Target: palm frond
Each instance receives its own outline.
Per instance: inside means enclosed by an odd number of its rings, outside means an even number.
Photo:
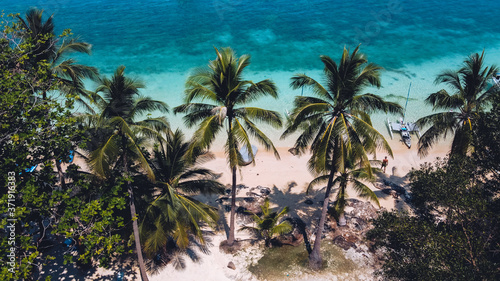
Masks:
[[[237,143],[241,144],[247,148],[248,154],[250,157],[250,162],[255,163],[254,155],[249,136],[247,132],[243,126],[236,117],[233,121],[232,132],[234,135],[236,139]],[[237,150],[238,164],[240,166],[242,166],[247,164],[248,163],[244,163],[241,154]]]
[[[441,90],[437,92],[430,95],[429,96],[425,101],[433,106],[434,109],[450,109],[459,108],[464,105],[465,101],[464,100],[460,95],[449,95],[446,90]]]
[[[281,116],[278,112],[259,108],[255,107],[245,107],[239,108],[234,110],[235,115],[238,117],[242,117],[251,120],[256,120],[268,124],[277,129],[281,128],[283,124],[282,123]]]
[[[112,134],[107,140],[107,141],[94,151],[90,153],[89,162],[89,167],[94,173],[100,177],[104,178],[108,176],[113,162],[117,157],[119,153],[119,136],[116,134]]]
[[[278,98],[278,90],[275,84],[270,79],[266,79],[255,83],[251,82],[253,81],[248,81],[249,86],[245,90],[238,94],[235,100],[236,100],[235,104],[244,104],[255,101],[262,97],[269,96],[274,98]]]
[[[132,118],[138,114],[150,113],[152,111],[159,111],[163,113],[167,113],[169,112],[169,108],[167,104],[165,102],[154,100],[149,97],[140,97],[134,101],[134,105],[130,113],[129,114]]]
[[[357,180],[353,180],[353,188],[358,194],[361,198],[367,199],[377,204],[378,207],[380,207],[380,203],[379,203],[377,195],[367,186],[363,183]]]
[[[291,78],[292,82],[290,83],[290,87],[293,89],[298,89],[303,87],[307,87],[311,89],[312,93],[322,98],[332,101],[332,97],[330,96],[328,92],[322,85],[312,78],[304,74],[297,74]]]
[[[384,101],[382,97],[372,94],[364,94],[353,97],[350,108],[364,112],[369,113],[377,111],[382,111],[386,113],[399,114],[403,114],[403,108],[399,104],[391,102]]]
[[[264,146],[264,148],[268,151],[272,151],[277,159],[280,159],[279,153],[275,147],[272,141],[259,129],[257,127],[254,123],[249,120],[245,118],[244,120],[245,122],[245,126],[249,133],[258,140],[260,144]]]
[[[196,194],[200,193],[205,195],[212,194],[224,194],[225,186],[219,182],[214,180],[204,179],[194,180],[184,181],[177,184],[176,187],[184,192],[191,194]]]
[[[317,177],[311,181],[308,185],[306,190],[306,194],[309,194],[312,188],[317,185],[328,181],[329,175],[325,174],[327,175],[322,175]]]

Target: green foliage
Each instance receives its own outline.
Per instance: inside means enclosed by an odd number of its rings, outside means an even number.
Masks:
[[[0,225],[2,231],[1,246],[2,271],[1,280],[19,279],[29,279],[35,268],[43,262],[39,256],[38,243],[44,236],[43,227],[38,227],[48,220],[50,225],[58,204],[68,192],[54,190],[56,179],[53,173],[53,159],[65,159],[74,145],[73,140],[78,138],[80,132],[73,129],[74,120],[71,116],[71,111],[74,100],[65,94],[54,98],[45,98],[43,94],[49,91],[57,90],[59,85],[53,78],[49,64],[44,61],[32,64],[31,47],[41,43],[29,38],[19,37],[25,32],[13,18],[14,23],[6,19],[1,26],[3,36],[0,40],[0,70],[2,79],[0,81],[0,141],[1,173],[0,178],[2,195],[0,211],[7,214],[8,203],[7,186],[9,172],[13,174],[16,186],[15,201],[10,203],[15,204],[16,234],[16,256],[15,273],[9,272],[5,259],[9,249],[6,233],[7,217],[2,217]],[[30,174],[24,171],[35,164],[39,164],[39,170]]]
[[[500,238],[500,203],[497,195],[500,190],[500,182],[489,182],[488,186],[478,178],[474,159],[457,157],[447,161],[440,161],[433,166],[426,164],[419,170],[412,171],[410,177],[415,215],[401,214],[396,211],[383,213],[374,223],[374,229],[368,233],[368,239],[375,241],[374,248],[384,248],[384,263],[381,274],[391,280],[497,280],[500,276],[498,266],[500,259],[497,253],[500,249],[498,242]]]
[[[430,94],[426,101],[428,104],[432,105],[434,110],[445,110],[419,119],[416,123],[421,127],[431,125],[421,137],[418,144],[419,150],[419,155],[427,155],[430,148],[438,141],[440,137],[445,137],[450,134],[453,135],[453,140],[451,150],[452,155],[458,154],[463,156],[470,152],[473,146],[472,137],[475,124],[480,114],[491,102],[492,97],[499,93],[499,88],[495,86],[489,87],[488,80],[500,70],[494,65],[488,67],[484,65],[484,50],[480,55],[477,53],[473,54],[466,59],[462,68],[457,71],[447,70],[438,75],[435,81],[437,83],[443,83],[450,87],[454,92],[449,94],[446,90],[441,90],[435,93]]]
[[[481,174],[485,175],[492,180],[500,181],[500,93],[492,96],[492,107],[490,111],[485,113],[482,113],[476,125],[473,138],[475,144],[474,157],[476,161],[476,166],[482,168]]]
[[[379,111],[396,113],[402,111],[401,106],[384,100],[380,97],[369,93],[360,93],[368,86],[380,86],[379,73],[381,68],[373,63],[369,63],[364,55],[359,52],[359,45],[351,54],[345,48],[339,65],[328,56],[320,56],[324,66],[324,74],[326,81],[326,85],[322,85],[313,79],[303,74],[298,74],[292,78],[291,87],[295,89],[303,87],[309,88],[314,96],[296,96],[294,103],[294,107],[282,139],[297,131],[301,133],[295,143],[295,149],[300,152],[310,149],[312,155],[308,163],[310,171],[317,173],[330,172],[326,167],[328,163],[334,163],[330,167],[337,171],[341,155],[340,151],[344,146],[352,150],[364,150],[365,154],[374,152],[378,146],[392,154],[389,145],[380,133],[373,128],[368,113]],[[368,161],[365,155],[364,164]]]
[[[356,151],[350,151],[344,148],[341,153],[345,154],[340,158],[342,162],[340,169],[332,183],[332,187],[339,186],[334,205],[333,213],[337,219],[342,218],[347,200],[348,199],[347,188],[349,186],[354,189],[359,197],[369,200],[373,202],[380,207],[380,204],[376,195],[368,186],[363,183],[363,181],[373,182],[375,178],[373,174],[380,169],[369,167],[368,169],[364,167],[362,161],[359,160],[360,156],[356,154]],[[316,185],[328,181],[330,175],[326,174],[313,179],[307,187],[307,193]]]
[[[100,266],[107,267],[113,257],[117,257],[125,251],[124,237],[127,237],[127,233],[124,229],[125,224],[123,216],[121,212],[126,209],[126,200],[127,194],[122,191],[122,186],[125,180],[119,178],[115,181],[105,182],[100,182],[85,175],[77,171],[77,167],[73,165],[67,169],[68,177],[72,178],[72,184],[73,188],[70,195],[66,197],[59,207],[64,210],[63,215],[59,218],[54,233],[61,234],[66,238],[72,239],[78,253],[76,256],[78,262],[82,264],[90,264],[94,261],[98,261]],[[72,262],[73,253],[67,253],[65,257],[67,262]]]
[[[62,173],[58,175],[54,170],[60,168],[60,163],[69,161],[70,150],[74,150],[82,139],[85,130],[76,126],[76,120],[73,116],[73,105],[78,101],[79,79],[89,76],[91,68],[75,65],[72,60],[62,59],[67,52],[84,50],[67,46],[77,42],[66,37],[72,35],[66,31],[60,36],[55,36],[51,17],[44,23],[41,11],[29,10],[25,21],[17,15],[11,15],[7,18],[2,18],[2,37],[0,41],[0,102],[0,172],[1,189],[0,210],[1,214],[9,214],[10,203],[16,206],[12,216],[2,216],[0,223],[1,234],[0,242],[1,280],[28,280],[36,276],[45,263],[53,259],[45,253],[41,244],[47,240],[53,240],[60,234],[75,238],[75,242],[82,238],[88,239],[80,248],[82,261],[89,262],[93,259],[100,260],[104,265],[114,253],[122,251],[116,229],[124,226],[122,219],[113,212],[122,208],[123,194],[110,194],[99,197],[97,189],[91,188],[91,179],[78,176],[76,166],[69,167],[67,174]],[[15,245],[10,245],[6,234],[10,235],[6,226],[9,218],[15,218]],[[84,71],[83,76],[74,72],[71,77],[58,72],[57,68],[63,65],[69,73],[71,66]],[[15,180],[16,190],[12,199],[7,192],[8,174]],[[6,260],[10,247],[15,247],[16,258],[13,270]],[[25,170],[38,163],[38,168],[30,173]],[[65,178],[71,182],[65,186],[61,185]]]
[[[321,235],[327,211],[330,194],[337,172],[346,173],[346,168],[348,161],[359,161],[359,167],[364,168],[369,176],[372,177],[372,170],[368,158],[368,154],[375,153],[378,147],[392,154],[389,144],[379,132],[373,128],[369,114],[376,111],[398,113],[402,111],[401,105],[386,101],[377,95],[361,92],[368,86],[380,87],[380,67],[367,61],[365,55],[359,52],[359,46],[350,53],[345,47],[339,64],[326,55],[320,57],[324,65],[325,86],[304,74],[298,74],[292,77],[291,87],[297,89],[303,87],[309,88],[314,96],[297,96],[294,101],[294,107],[287,123],[287,127],[281,138],[285,138],[298,131],[299,135],[293,149],[300,153],[310,150],[311,156],[308,162],[308,168],[313,174],[320,175],[313,183],[327,179],[327,185],[323,207],[315,242],[314,248],[310,255],[311,267],[319,269],[322,265],[320,251]],[[340,189],[337,198],[337,210],[342,211],[346,196],[345,187]],[[375,194],[363,193],[372,199],[376,199]],[[346,178],[339,177],[336,182],[346,182]],[[354,159],[348,160],[347,154],[355,155]],[[367,190],[363,186],[357,185],[360,191]]]
[[[215,48],[217,58],[209,63],[208,68],[197,69],[187,80],[185,94],[185,104],[175,107],[175,113],[186,113],[184,118],[186,125],[191,126],[200,123],[187,154],[191,154],[200,149],[203,150],[208,149],[220,131],[225,129],[227,133],[227,139],[224,147],[227,161],[233,173],[232,191],[234,195],[236,191],[236,171],[237,167],[248,164],[243,162],[242,156],[238,150],[242,147],[246,147],[249,153],[251,162],[255,163],[254,155],[250,140],[252,136],[267,150],[271,150],[279,160],[279,154],[271,140],[258,128],[256,122],[267,124],[277,129],[282,127],[281,115],[277,112],[254,107],[243,106],[262,97],[267,96],[278,98],[278,92],[274,83],[268,79],[257,82],[243,79],[243,72],[250,63],[250,56],[244,55],[238,58],[231,48],[224,48],[220,49]],[[228,241],[231,246],[234,241],[235,222],[235,197],[231,201],[230,230]],[[206,101],[210,103],[202,103]]]
[[[147,255],[160,265],[171,256],[187,250],[195,243],[205,244],[205,237],[202,228],[206,224],[214,229],[218,216],[217,209],[203,203],[191,197],[191,195],[204,194],[223,194],[224,186],[214,179],[215,175],[212,171],[196,166],[214,157],[206,151],[198,150],[192,154],[188,153],[191,142],[185,142],[183,134],[178,130],[174,132],[168,131],[164,140],[153,149],[153,157],[150,162],[155,174],[156,182],[156,189],[150,203],[147,207],[145,215],[140,226],[141,238],[144,242],[144,250]]]
[[[269,205],[269,198],[266,198],[263,205],[259,207],[261,207],[262,213],[258,214],[253,213],[252,217],[255,223],[255,226],[244,226],[239,229],[241,230],[247,230],[252,232],[259,237],[264,238],[266,247],[271,246],[271,242],[272,238],[276,235],[280,235],[285,234],[291,232],[293,228],[291,224],[287,221],[280,221],[289,211],[289,207],[284,207],[281,211],[277,212],[272,210]]]
[[[240,145],[247,147],[248,151],[252,152],[250,141],[251,136],[257,139],[267,150],[271,150],[278,157],[278,153],[271,141],[264,133],[257,128],[255,122],[267,123],[275,128],[280,128],[282,124],[280,114],[273,111],[252,107],[243,107],[243,105],[265,96],[277,98],[278,94],[275,84],[271,81],[266,79],[255,83],[249,80],[243,80],[243,72],[250,63],[250,56],[244,55],[238,58],[231,48],[224,48],[220,50],[216,49],[217,60],[210,61],[208,68],[200,68],[186,81],[185,104],[175,108],[175,113],[187,113],[184,118],[186,125],[191,126],[200,123],[199,127],[194,135],[194,141],[191,147],[192,150],[197,148],[206,149],[210,146],[218,132],[226,126],[227,131],[226,154],[229,165],[232,168],[242,164],[239,149]],[[196,103],[197,100],[212,102],[210,103]],[[223,122],[227,120],[227,125]]]

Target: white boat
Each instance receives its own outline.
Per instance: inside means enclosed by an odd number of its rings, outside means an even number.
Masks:
[[[405,122],[404,119],[408,102],[411,86],[411,82],[410,85],[406,102],[403,118],[401,118],[399,122],[391,122],[388,118],[387,122],[389,131],[392,140],[393,136],[393,131],[395,131],[400,132],[402,140],[407,147],[411,149],[411,137],[410,133],[414,132],[415,133],[416,133],[418,137],[420,137],[420,133],[419,128],[415,122]]]
[[[405,122],[401,120],[398,122],[391,122],[388,118],[387,122],[389,130],[391,137],[392,140],[393,136],[393,131],[400,132],[402,140],[408,148],[411,148],[411,134],[409,134],[413,132],[416,133],[418,137],[420,137],[420,133],[419,128],[414,122]]]

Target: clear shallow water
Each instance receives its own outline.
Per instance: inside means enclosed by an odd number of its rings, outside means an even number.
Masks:
[[[24,13],[28,7],[36,6],[55,16],[57,29],[71,28],[75,34],[93,45],[93,56],[78,56],[80,62],[98,67],[103,74],[110,74],[120,65],[127,65],[127,72],[144,80],[147,86],[144,94],[163,100],[173,107],[181,103],[185,78],[193,67],[202,66],[215,57],[213,47],[231,46],[239,54],[252,54],[252,64],[247,69],[249,78],[256,80],[271,78],[277,83],[281,93],[280,101],[263,100],[259,105],[282,112],[289,107],[294,96],[301,92],[289,90],[289,77],[295,73],[302,72],[321,80],[319,55],[326,54],[337,60],[344,45],[353,48],[361,42],[361,49],[369,59],[385,68],[382,78],[383,88],[369,90],[404,105],[409,83],[413,83],[407,118],[412,120],[429,113],[431,108],[424,107],[422,101],[428,94],[443,88],[433,84],[436,74],[445,69],[456,69],[469,54],[485,49],[488,64],[500,63],[500,30],[498,26],[500,1],[437,1],[363,0],[342,2],[322,0],[257,0],[253,1],[233,0],[155,0],[149,1],[133,0],[89,1],[73,0],[3,0],[1,8],[7,13]],[[379,113],[373,117],[375,126],[386,134],[383,122],[388,116]],[[180,116],[171,116],[172,124],[181,126]],[[273,139],[277,140],[280,132],[275,132]]]

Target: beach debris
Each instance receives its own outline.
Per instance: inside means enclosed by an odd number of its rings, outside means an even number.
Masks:
[[[246,202],[251,203],[255,201],[257,199],[254,197],[245,197],[242,199]],[[248,196],[248,193],[247,194]]]
[[[303,202],[308,205],[312,205],[314,203],[313,200],[309,199],[307,199]]]
[[[235,240],[232,245],[229,245],[227,240],[223,240],[219,245],[219,250],[227,254],[234,254],[241,250],[242,248],[242,246],[249,246],[249,244],[239,240]]]
[[[399,198],[399,196],[400,194],[396,191],[392,189],[386,188],[387,189],[382,189],[382,192],[385,194],[390,195],[394,198]]]
[[[271,193],[271,189],[267,187],[261,187],[260,190],[261,193],[265,196],[269,195]]]
[[[236,213],[239,214],[246,214],[247,210],[248,209],[242,206],[240,206],[236,209]]]
[[[410,202],[411,200],[411,194],[402,186],[388,180],[384,179],[383,182],[383,183],[385,186],[389,186],[391,190],[395,191],[397,194],[398,195],[394,195],[394,192],[384,191],[384,189],[383,188],[382,192],[392,195],[394,198],[398,198],[400,196],[402,196],[404,198],[405,202]]]
[[[215,200],[215,202],[219,204],[223,204],[224,202],[229,201],[229,197],[221,197]]]
[[[299,229],[295,227],[293,231],[290,233],[281,235],[273,239],[271,242],[274,246],[280,246],[285,245],[298,246],[302,245],[304,241],[304,237],[300,230]]]
[[[231,261],[230,261],[227,266],[229,268],[233,270],[235,270],[236,269],[235,264]]]
[[[349,250],[347,249],[352,248],[356,249],[357,247],[355,243],[347,240],[344,236],[340,235],[338,236],[336,236],[332,241],[334,244],[345,250]]]
[[[260,197],[261,195],[254,192],[250,192],[252,191],[246,193],[246,195],[250,197]]]

